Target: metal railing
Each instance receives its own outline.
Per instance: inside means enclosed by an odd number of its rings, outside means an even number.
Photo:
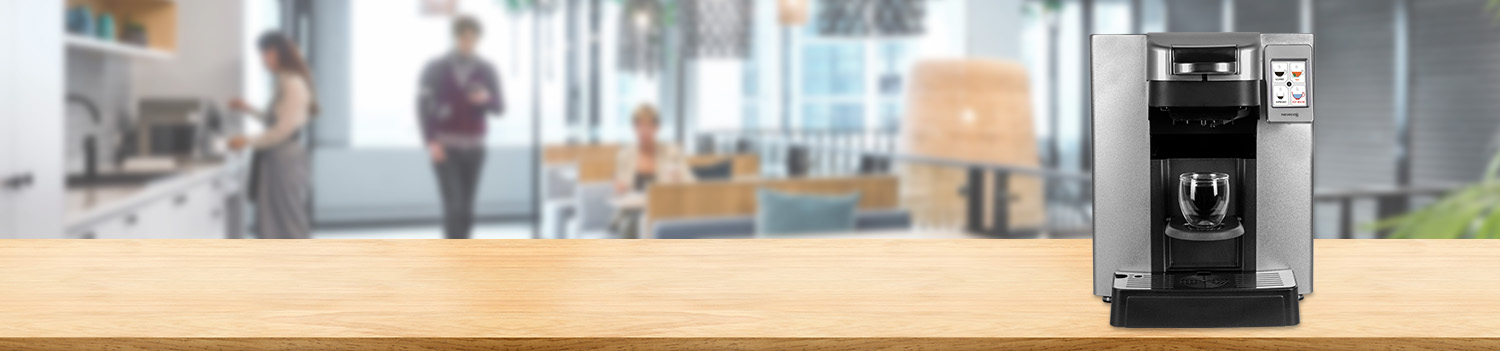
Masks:
[[[967,202],[963,231],[998,238],[1087,237],[1092,233],[1092,174],[1086,173],[916,155],[902,154],[897,151],[898,135],[893,131],[869,131],[809,130],[787,132],[779,131],[735,131],[699,133],[695,140],[694,150],[701,154],[755,154],[761,157],[763,172],[770,176],[800,177],[887,174],[894,172],[897,164],[931,166],[965,171],[966,179],[963,186],[954,190]],[[1017,191],[1010,189],[1010,179],[1017,176],[1034,177],[1042,183],[1044,218],[1042,226],[1035,228],[1012,228],[1010,205]]]
[[[1357,226],[1354,220],[1354,209],[1356,202],[1363,200],[1370,200],[1375,201],[1376,211],[1375,218],[1380,219],[1389,218],[1406,213],[1415,208],[1412,206],[1413,200],[1424,197],[1441,197],[1462,185],[1433,185],[1431,186],[1413,186],[1382,189],[1360,189],[1321,191],[1316,192],[1313,197],[1314,205],[1321,203],[1332,203],[1337,205],[1337,232],[1340,239],[1354,239]],[[1377,232],[1375,237],[1379,238],[1387,236],[1388,232]]]
[[[834,176],[854,174],[882,174],[891,172],[893,163],[923,164],[968,170],[968,185],[958,190],[969,202],[965,231],[1001,237],[1023,236],[1027,234],[1008,231],[1008,202],[1000,201],[989,207],[996,219],[990,226],[982,225],[984,198],[1006,199],[1012,191],[1003,186],[1009,182],[996,181],[1001,185],[988,190],[983,179],[987,174],[1001,180],[1018,175],[1036,176],[1044,179],[1048,227],[1038,231],[1058,233],[1066,228],[1079,230],[1070,234],[1087,236],[1092,230],[1092,174],[902,154],[898,154],[898,134],[892,131],[805,130],[794,132],[775,130],[700,132],[696,140],[698,153],[753,153],[761,156],[763,167],[771,176]],[[1413,210],[1416,200],[1443,196],[1462,185],[1450,184],[1389,188],[1318,191],[1313,195],[1313,204],[1332,204],[1336,206],[1336,230],[1339,238],[1352,239],[1360,226],[1355,221],[1356,204],[1374,200],[1376,219],[1390,218]],[[1383,237],[1389,233],[1376,233],[1376,237]]]

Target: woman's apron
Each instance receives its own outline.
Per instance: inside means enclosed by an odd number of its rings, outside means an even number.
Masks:
[[[311,185],[310,162],[306,149],[300,142],[301,130],[275,146],[254,150],[248,195],[255,208],[254,231],[260,239],[308,239],[311,235]],[[278,120],[274,112],[269,112],[266,119],[267,126],[274,126]]]

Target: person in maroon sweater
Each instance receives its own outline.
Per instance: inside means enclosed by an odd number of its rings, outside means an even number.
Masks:
[[[502,115],[505,106],[497,72],[488,61],[478,56],[477,47],[482,34],[482,27],[477,19],[465,16],[454,20],[455,50],[435,59],[426,66],[421,77],[418,107],[418,115],[425,147],[434,165],[443,206],[445,237],[449,239],[468,239],[474,223],[474,205],[485,157],[485,139],[488,117]]]

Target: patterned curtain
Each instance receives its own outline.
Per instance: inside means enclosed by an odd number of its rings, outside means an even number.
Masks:
[[[684,25],[687,30],[686,45],[690,58],[748,58],[751,52],[755,19],[753,0],[685,0],[683,12]]]
[[[920,35],[925,32],[926,0],[821,0],[815,22],[817,33],[822,36],[847,37],[895,37]]]

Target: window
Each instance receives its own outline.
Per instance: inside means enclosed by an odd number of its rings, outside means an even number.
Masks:
[[[880,55],[879,60],[880,66],[875,72],[878,78],[880,109],[876,128],[893,131],[898,129],[903,116],[905,105],[903,98],[906,87],[906,72],[913,62],[910,44],[899,42],[888,42],[880,44]]]
[[[741,68],[742,73],[741,82],[741,92],[744,97],[741,110],[741,117],[740,127],[745,130],[757,130],[762,127],[761,123],[759,103],[758,99],[761,91],[760,86],[760,81],[756,75],[760,73],[755,64],[743,64]]]
[[[258,50],[255,46],[260,36],[267,31],[281,26],[280,17],[281,8],[279,1],[247,1],[243,3],[245,16],[244,31],[245,52],[250,53]],[[272,100],[271,93],[273,87],[271,75],[260,64],[242,64],[241,69],[244,77],[243,90],[247,101],[258,102],[266,102]]]
[[[909,38],[903,37],[849,38],[820,36],[817,32],[818,25],[815,18],[799,32],[795,77],[798,116],[793,116],[793,129],[847,131],[896,130],[904,116],[906,80],[917,58],[917,48],[923,47],[924,39],[933,39],[949,33],[940,33],[941,29],[931,29],[927,35]],[[929,20],[929,27],[937,27],[936,21]],[[814,14],[821,2],[813,2]]]
[[[824,130],[853,131],[896,130],[904,117],[907,80],[913,66],[919,57],[951,57],[961,53],[955,48],[962,43],[953,39],[961,35],[939,20],[929,20],[929,34],[909,38],[849,38],[822,36],[816,32],[817,23],[808,23],[795,28],[789,38],[782,36],[784,28],[777,22],[775,1],[758,2],[752,57],[742,60],[709,60],[694,63],[694,104],[696,108],[696,131],[775,129],[781,127],[781,108],[783,89],[790,89],[791,100],[789,128],[793,130]],[[963,15],[961,2],[936,2],[929,5],[930,16],[946,18]],[[727,111],[721,106],[741,106],[737,111]],[[783,49],[792,51],[789,58],[783,58]],[[813,14],[821,2],[812,1]],[[783,63],[791,65],[783,76]]]
[[[800,104],[802,115],[797,124],[801,129],[820,130],[857,130],[863,127],[866,86],[865,81],[865,43],[861,41],[829,40],[814,40],[803,46],[801,54],[801,73],[799,83],[801,87]]]
[[[423,15],[417,3],[394,1],[359,1],[351,3],[351,88],[350,134],[352,147],[406,147],[420,144],[415,106],[420,72],[430,60],[451,51],[450,18]],[[549,84],[561,84],[561,79],[545,79],[549,75],[536,69],[531,56],[533,17],[508,15],[497,2],[462,2],[460,11],[480,18],[486,29],[480,52],[499,70],[507,110],[503,118],[491,120],[489,137],[491,145],[531,145],[531,115],[535,107],[531,79],[544,79],[544,91],[556,90]],[[558,111],[543,110],[561,115],[560,106],[552,106]],[[549,65],[553,71],[563,65]],[[554,36],[563,30],[550,31]]]

